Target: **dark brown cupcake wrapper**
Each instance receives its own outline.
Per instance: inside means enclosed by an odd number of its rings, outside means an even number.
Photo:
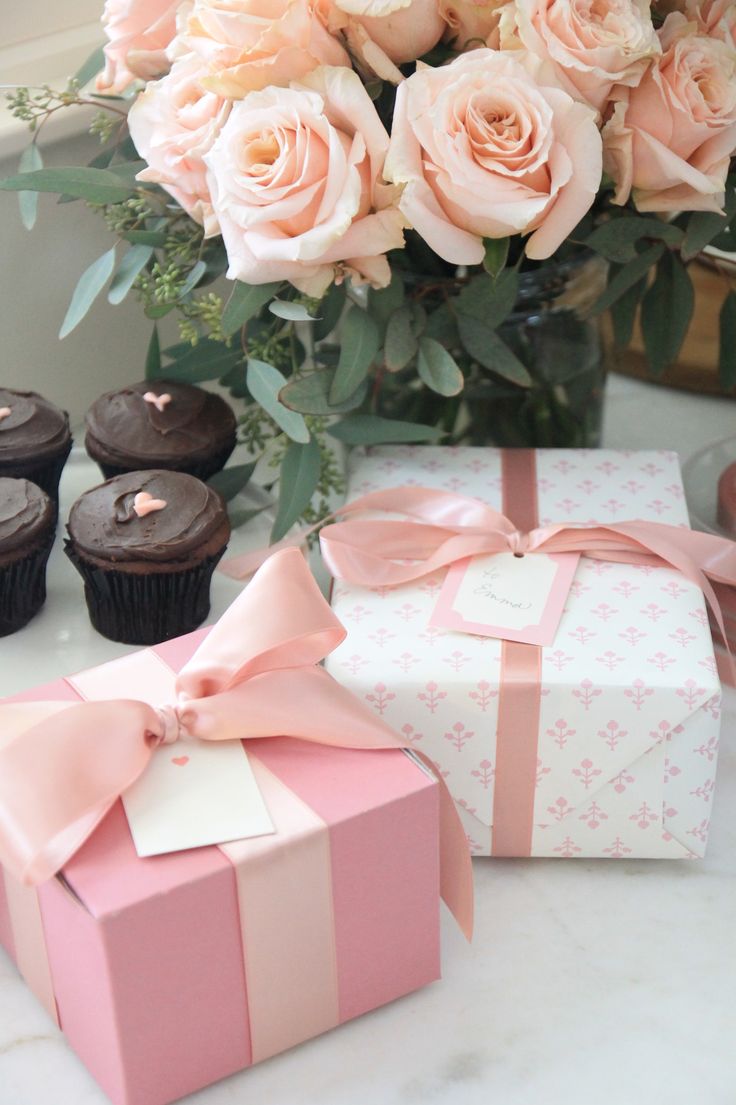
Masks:
[[[126,572],[112,568],[103,570],[80,556],[69,539],[65,541],[65,552],[82,577],[90,619],[95,629],[107,638],[120,643],[143,646],[156,644],[193,631],[206,619],[210,608],[210,586],[212,574],[225,549],[189,568],[165,573]]]
[[[48,458],[42,462],[32,461],[0,463],[0,475],[15,478],[24,478],[36,484],[52,499],[58,511],[58,493],[60,480],[63,470],[72,448],[72,439],[55,457]]]
[[[153,468],[176,471],[191,475],[205,482],[224,468],[235,447],[235,440],[209,457],[194,461],[188,461],[186,457],[179,458],[176,462],[163,463],[159,461],[147,463],[143,459],[125,466],[110,464],[93,455],[88,447],[88,452],[98,465],[105,479],[108,479],[134,471]]]
[[[46,600],[46,566],[53,545],[54,535],[52,530],[46,542],[29,555],[0,567],[0,637],[9,635],[24,627],[40,610]]]

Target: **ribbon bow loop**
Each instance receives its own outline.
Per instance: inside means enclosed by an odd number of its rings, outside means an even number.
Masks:
[[[38,883],[53,876],[82,845],[120,796],[145,772],[155,748],[182,738],[214,741],[286,736],[331,746],[367,750],[398,749],[406,746],[392,730],[318,665],[345,637],[345,631],[320,592],[302,554],[295,547],[273,554],[210,632],[176,679],[177,702],[154,707],[138,700],[0,704],[0,863],[24,883]],[[433,770],[441,787],[441,871],[443,896],[468,937],[472,929],[472,876],[465,836],[443,779]]]

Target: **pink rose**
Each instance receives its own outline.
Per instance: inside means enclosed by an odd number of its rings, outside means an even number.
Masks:
[[[137,179],[161,184],[205,231],[207,237],[218,233],[219,228],[212,206],[203,157],[210,149],[226,120],[230,109],[230,102],[201,87],[202,63],[196,56],[190,55],[175,62],[169,74],[157,82],[150,82],[130,109],[128,120],[131,136],[139,153],[148,163],[148,168],[139,173]]]
[[[437,0],[316,0],[315,6],[330,33],[343,35],[350,51],[364,69],[382,79],[398,84],[404,77],[397,65],[413,61],[434,47],[442,36],[445,26],[437,6]]]
[[[321,67],[288,88],[273,87],[250,94],[234,105],[229,118],[206,160],[209,170],[209,182],[229,261],[228,278],[255,284],[287,279],[307,295],[320,296],[331,282],[347,273],[380,288],[391,280],[385,251],[403,246],[403,219],[395,203],[395,190],[381,181],[389,138],[358,75],[348,68]]]
[[[660,45],[651,18],[649,0],[600,0],[596,4],[586,0],[516,0],[504,10],[501,20],[501,47],[513,47],[517,40],[535,56],[548,65],[556,83],[575,97],[602,111],[614,84],[637,85],[651,58],[660,53]]]
[[[493,48],[499,48],[499,22],[501,10],[508,0],[439,0],[439,11],[448,28],[446,37],[454,42],[455,49],[461,50],[477,48],[483,44]]]
[[[730,158],[736,147],[736,52],[717,39],[695,32],[694,26],[678,13],[669,15],[660,33],[664,53],[651,67],[636,89],[619,88],[614,91],[612,116],[604,128],[604,168],[617,184],[615,203],[624,204],[631,194],[639,211],[664,212],[682,210],[720,211],[724,200],[725,184]]]
[[[210,72],[202,81],[208,88],[232,99],[240,99],[248,93],[272,85],[287,85],[290,81],[299,79],[321,64],[349,66],[351,61],[342,46],[325,28],[308,0],[196,0],[182,20],[177,45],[178,52],[192,51],[202,59]]]
[[[685,13],[689,19],[696,22],[700,32],[718,39],[736,48],[736,3],[732,0],[687,0]]]
[[[108,41],[104,49],[106,61],[105,69],[97,79],[98,90],[108,92],[121,92],[135,79],[147,80],[165,74],[169,67],[166,51],[175,34],[178,0],[106,0],[102,18],[103,25]]]
[[[540,86],[515,57],[486,48],[465,53],[441,68],[421,67],[398,88],[386,174],[391,181],[405,186],[399,206],[415,229],[440,256],[454,264],[479,264],[485,255],[482,239],[532,233],[525,250],[530,258],[541,259],[550,256],[592,205],[601,181],[601,141],[593,110],[557,88]]]

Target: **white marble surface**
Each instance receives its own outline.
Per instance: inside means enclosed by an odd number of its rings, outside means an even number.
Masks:
[[[736,959],[732,951],[736,903],[736,691],[726,691],[719,780],[708,857],[703,861],[477,861],[477,937],[468,947],[445,915],[442,982],[186,1099],[194,1105],[230,1105],[247,1101],[281,1105],[397,1105],[435,1101],[447,1105],[711,1105],[732,1105],[736,1099],[733,1041],[736,1030]],[[0,1105],[105,1105],[105,1098],[0,951]],[[0,641],[0,695],[115,657],[127,650],[103,640],[89,628],[77,577],[58,545],[51,565],[48,603],[43,613],[23,632]],[[614,377],[610,390],[604,443],[613,447],[659,447],[677,449],[684,458],[709,441],[736,432],[736,404],[668,392]],[[62,511],[91,479],[84,461],[75,459],[64,475]],[[213,615],[221,613],[239,587],[221,576],[215,581]],[[259,538],[253,533],[235,538],[234,550]]]

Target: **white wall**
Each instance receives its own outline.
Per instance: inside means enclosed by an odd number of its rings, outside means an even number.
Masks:
[[[21,226],[15,193],[0,192],[0,349],[0,385],[37,390],[70,412],[73,424],[79,424],[86,408],[101,392],[142,378],[151,325],[133,295],[117,308],[107,304],[104,291],[80,326],[60,343],[57,335],[78,278],[87,266],[113,244],[113,238],[101,220],[80,201],[58,207],[54,196],[40,195],[37,225],[30,233]],[[45,164],[62,165],[84,164],[99,148],[96,140],[83,135],[44,149]],[[1,178],[17,172],[17,159],[0,160]]]

